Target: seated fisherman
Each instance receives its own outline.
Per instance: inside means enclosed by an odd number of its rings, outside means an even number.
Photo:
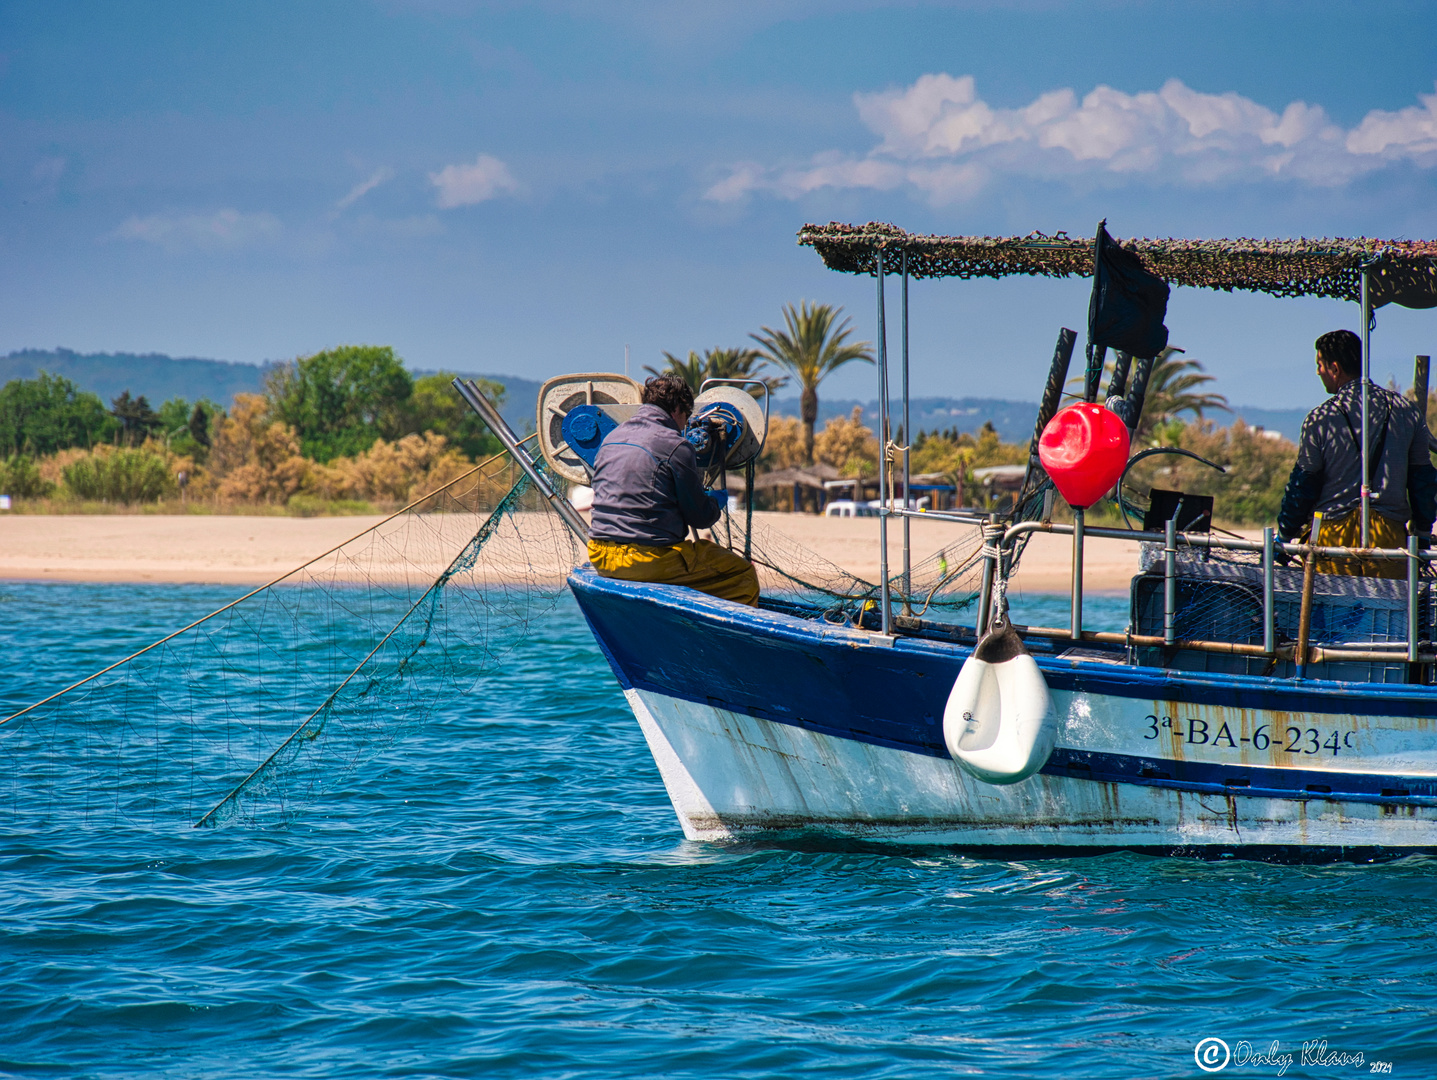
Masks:
[[[1279,536],[1289,541],[1305,537],[1315,512],[1324,514],[1316,543],[1327,546],[1360,546],[1361,458],[1361,342],[1353,332],[1337,329],[1316,340],[1316,362],[1319,378],[1332,397],[1309,413],[1302,426],[1298,456],[1287,485],[1278,518]],[[1437,473],[1430,460],[1424,412],[1398,394],[1369,382],[1369,431],[1370,547],[1406,548],[1409,528],[1426,547],[1437,512]],[[1318,572],[1383,577],[1406,577],[1405,563],[1391,560],[1319,559]]]
[[[710,541],[686,539],[688,528],[710,528],[723,513],[719,501],[703,487],[693,448],[680,434],[693,410],[693,391],[681,380],[670,375],[647,379],[638,411],[608,434],[597,455],[592,485],[594,489],[588,555],[600,577],[680,585],[753,606],[760,595],[756,572],[749,561]]]

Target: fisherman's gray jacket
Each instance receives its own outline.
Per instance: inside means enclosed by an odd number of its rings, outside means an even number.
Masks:
[[[1277,524],[1282,539],[1295,538],[1310,526],[1314,512],[1320,511],[1328,518],[1360,507],[1361,465],[1361,379],[1353,379],[1308,414],[1302,426],[1298,456],[1286,488]],[[1437,514],[1437,474],[1429,457],[1426,421],[1417,408],[1397,394],[1369,382],[1369,438],[1371,509],[1397,522],[1411,522],[1413,534],[1427,537]]]
[[[688,526],[701,530],[714,524],[722,514],[718,501],[705,491],[692,446],[683,439],[669,414],[656,405],[644,405],[629,419],[618,425],[605,439],[595,459],[590,537],[597,540],[652,546],[673,546],[686,538]]]

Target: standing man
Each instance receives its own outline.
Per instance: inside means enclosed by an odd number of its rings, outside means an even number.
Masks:
[[[755,570],[750,562],[711,541],[686,539],[688,529],[710,528],[723,513],[718,499],[704,488],[693,448],[681,435],[692,411],[694,399],[691,389],[679,378],[664,375],[646,380],[640,409],[608,435],[597,454],[592,485],[594,493],[588,550],[590,561],[600,576],[627,580],[682,585],[745,604],[756,605],[760,591]]]
[[[1310,529],[1313,513],[1322,512],[1323,520],[1316,544],[1357,548],[1360,544],[1361,456],[1361,342],[1353,332],[1337,329],[1316,340],[1316,372],[1331,398],[1310,412],[1302,426],[1298,456],[1287,485],[1278,518],[1278,532],[1284,541],[1299,539]],[[1409,531],[1426,547],[1437,512],[1437,474],[1429,455],[1424,401],[1419,409],[1396,393],[1369,383],[1369,430],[1370,546],[1382,548],[1405,548]],[[1320,559],[1316,570],[1326,573],[1405,578],[1406,565],[1392,560]]]

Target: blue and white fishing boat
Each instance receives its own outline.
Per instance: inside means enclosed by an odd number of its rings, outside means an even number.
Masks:
[[[1361,550],[1365,558],[1404,564],[1406,580],[1317,574],[1314,559],[1358,551],[1218,536],[1177,509],[1132,530],[1057,523],[1037,438],[1056,414],[1076,335],[1064,329],[1053,361],[1023,492],[1008,518],[926,513],[970,529],[978,582],[957,619],[937,618],[915,580],[908,529],[907,453],[881,459],[880,582],[867,594],[810,602],[776,595],[752,609],[677,587],[607,580],[581,567],[569,583],[644,733],[686,836],[700,840],[794,833],[1005,852],[1063,852],[1132,849],[1160,853],[1314,860],[1376,858],[1437,849],[1437,717],[1431,555],[1425,550]],[[1390,301],[1417,308],[1437,305],[1437,244],[1330,241],[1136,241],[1123,246],[1171,284],[1350,299],[1361,305],[1366,374],[1372,310]],[[902,278],[902,420],[908,425],[907,278],[1093,274],[1094,244],[1061,236],[1006,239],[916,236],[888,226],[834,225],[800,232],[831,268],[876,277],[880,425],[890,431],[884,278]],[[1002,593],[1027,536],[1040,531],[1073,537],[1073,600],[1068,627],[1007,626]],[[1132,581],[1131,623],[1122,634],[1084,629],[1082,591],[1084,543],[1143,542],[1145,566]],[[584,410],[539,415],[551,465],[584,436],[596,447],[603,435],[591,386]],[[1119,354],[1107,401],[1135,426],[1152,362]],[[757,428],[765,420],[723,390],[730,426]],[[888,567],[888,529],[903,530],[903,566]],[[1089,362],[1086,398],[1095,400],[1102,353]],[[1418,357],[1416,393],[1426,401],[1426,357]],[[732,543],[752,543],[736,516]],[[693,424],[703,427],[703,394]],[[583,519],[560,507],[577,530]]]

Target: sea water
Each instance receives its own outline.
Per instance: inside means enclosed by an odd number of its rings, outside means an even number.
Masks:
[[[1116,855],[1007,862],[926,849],[684,841],[639,731],[575,606],[567,599],[490,682],[458,699],[283,828],[161,829],[100,820],[4,826],[0,858],[0,1074],[42,1077],[1204,1077],[1226,1055],[1225,1076],[1437,1076],[1437,973],[1432,947],[1437,901],[1437,861],[1417,856],[1381,865],[1284,866]],[[206,587],[0,584],[3,704],[25,703],[218,605],[236,591]],[[1066,598],[1014,598],[1015,620],[1050,623],[1066,614]],[[1088,602],[1089,625],[1121,628],[1126,601],[1097,597]]]

